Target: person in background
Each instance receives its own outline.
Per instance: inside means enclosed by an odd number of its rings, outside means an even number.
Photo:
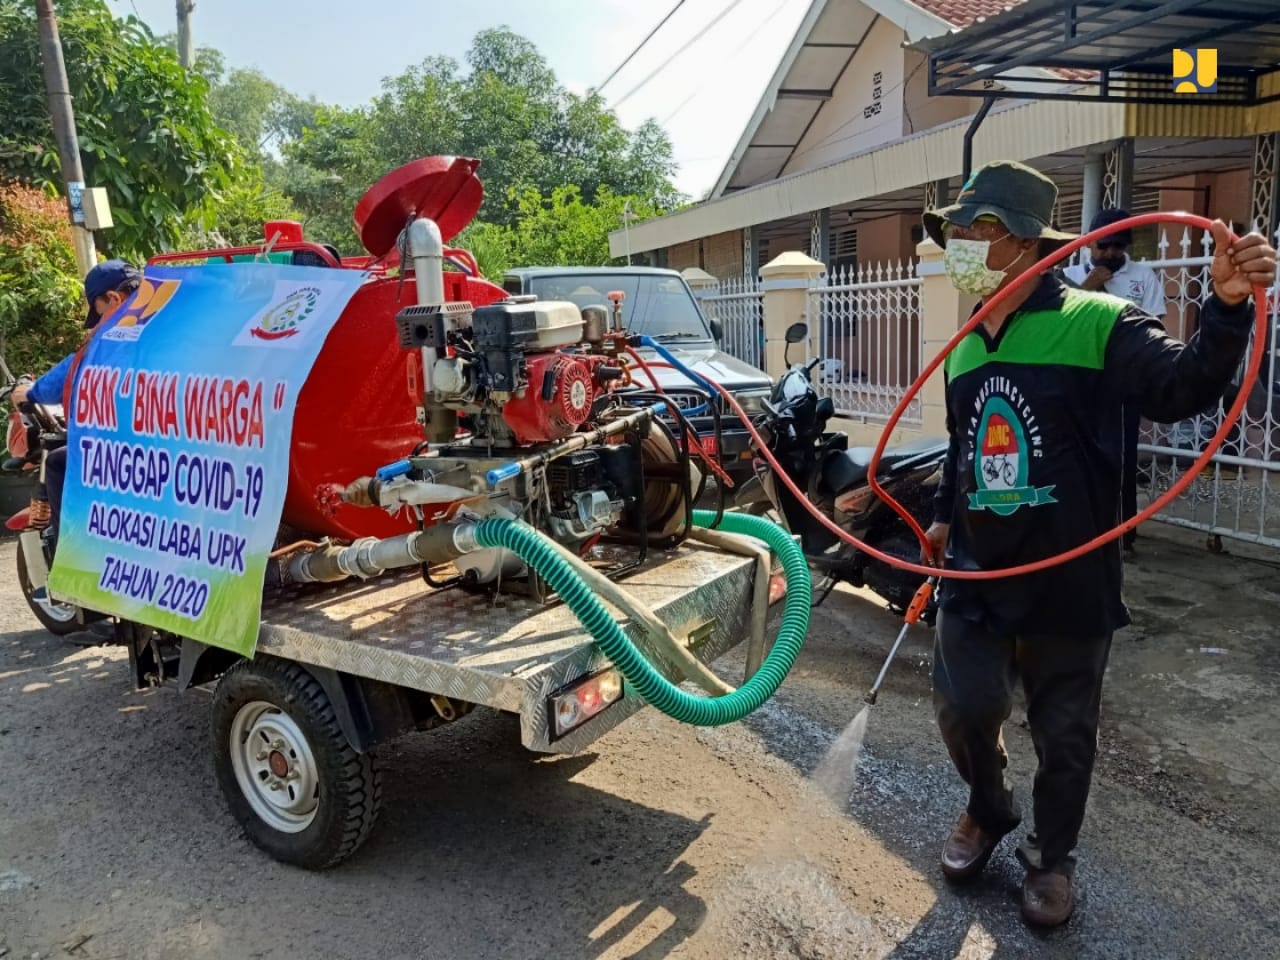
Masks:
[[[85,326],[91,334],[102,318],[110,315],[123,304],[140,285],[143,273],[121,260],[111,260],[97,264],[86,274],[83,284],[88,307]],[[16,406],[28,400],[44,404],[64,404],[68,424],[71,418],[69,406],[69,386],[83,348],[69,355],[33,383],[20,385],[13,392],[11,402]],[[44,460],[44,481],[51,511],[55,538],[59,520],[66,467],[67,450],[65,446],[49,452]]]
[[[1145,263],[1133,261],[1128,254],[1133,242],[1131,230],[1122,229],[1094,241],[1081,261],[1066,268],[1063,273],[1067,282],[1084,290],[1104,292],[1125,299],[1152,317],[1163,320],[1166,310],[1164,285],[1153,268]],[[1123,410],[1124,428],[1122,491],[1122,520],[1127,521],[1137,514],[1137,451],[1141,421],[1141,410],[1130,403]],[[1130,218],[1130,214],[1122,208],[1100,210],[1089,225],[1090,233]],[[1122,541],[1126,555],[1132,554],[1137,536],[1136,530],[1125,533]]]
[[[1066,286],[1052,271],[1027,276],[1029,268],[1074,237],[1049,227],[1058,192],[1052,180],[1023,163],[995,162],[976,170],[951,206],[924,212],[924,230],[944,250],[944,269],[958,291],[985,299],[1003,290],[1008,295],[947,357],[945,395],[950,444],[922,559],[953,571],[1000,571],[1056,557],[1113,529],[1120,513],[1122,450],[1121,407],[1132,404],[1157,422],[1177,422],[1221,397],[1250,340],[1253,288],[1276,283],[1276,251],[1256,232],[1233,241],[1224,222],[1214,221],[1211,284],[1196,333],[1185,345],[1167,335],[1160,320],[1125,300]],[[942,580],[932,665],[934,711],[951,760],[969,789],[969,801],[942,847],[941,870],[953,882],[967,882],[981,873],[1001,839],[1022,821],[1009,783],[1003,728],[1011,713],[1015,684],[1021,683],[1038,764],[1033,787],[1034,828],[1017,850],[1026,871],[1022,892],[1022,916],[1032,924],[1050,927],[1065,923],[1074,910],[1074,852],[1083,823],[1095,759],[1103,681],[1114,631],[1131,622],[1124,600],[1121,549],[1106,545],[1052,569],[1008,577]]]

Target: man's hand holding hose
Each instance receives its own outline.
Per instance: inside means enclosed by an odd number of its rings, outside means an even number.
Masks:
[[[1277,270],[1276,252],[1262,235],[1254,232],[1231,243],[1229,228],[1220,220],[1215,220],[1211,226],[1215,252],[1210,268],[1215,296],[1229,306],[1237,306],[1248,300],[1256,287],[1267,288],[1274,284]]]
[[[941,567],[950,531],[950,523],[933,522],[925,533],[926,543],[922,544],[920,560],[922,564],[931,565]]]

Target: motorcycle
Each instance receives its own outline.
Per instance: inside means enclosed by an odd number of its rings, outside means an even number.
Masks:
[[[12,409],[8,417],[7,455],[0,468],[4,473],[28,475],[31,479],[31,504],[7,519],[5,527],[19,533],[17,552],[17,573],[20,589],[31,611],[44,628],[58,637],[82,631],[90,618],[75,605],[36,595],[36,590],[42,587],[52,564],[55,543],[51,512],[43,484],[43,459],[47,453],[66,445],[67,429],[61,405],[47,405],[28,400]],[[15,387],[31,378],[14,379],[5,366],[4,373],[8,384],[0,388],[0,404],[8,404]]]
[[[818,396],[811,375],[819,360],[792,366],[784,353],[789,369],[779,380],[756,423],[771,452],[793,482],[819,511],[843,530],[883,552],[910,562],[919,562],[920,543],[911,529],[871,488],[867,472],[874,450],[868,447],[849,448],[847,434],[826,431],[827,422],[835,415],[831,398]],[[895,611],[904,613],[924,578],[902,571],[842,541],[821,524],[776,476],[757,448],[755,480],[742,488],[736,506],[754,514],[773,510],[790,533],[796,535],[812,568],[829,579],[814,606],[820,604],[839,581],[873,590]],[[879,464],[878,479],[883,489],[900,502],[925,529],[933,517],[933,502],[948,448],[946,438],[926,438],[886,449]],[[808,338],[807,325],[798,322],[786,331],[787,348]],[[931,602],[921,619],[932,624],[937,611]]]

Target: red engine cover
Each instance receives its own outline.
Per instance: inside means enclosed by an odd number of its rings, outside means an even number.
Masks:
[[[596,393],[593,383],[593,365],[584,358],[553,354],[532,355],[528,359],[528,387],[523,397],[514,398],[503,407],[503,417],[521,445],[562,439],[574,433],[589,417]]]

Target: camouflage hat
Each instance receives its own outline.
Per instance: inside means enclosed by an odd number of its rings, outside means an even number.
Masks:
[[[1076,239],[1077,235],[1052,229],[1051,222],[1058,191],[1054,182],[1039,171],[1018,162],[996,161],[981,167],[971,175],[958,195],[956,204],[924,212],[923,223],[928,234],[939,246],[946,247],[945,223],[968,226],[981,216],[994,216],[1002,222],[1014,236],[1022,238],[1034,237],[1055,242],[1060,245]]]

